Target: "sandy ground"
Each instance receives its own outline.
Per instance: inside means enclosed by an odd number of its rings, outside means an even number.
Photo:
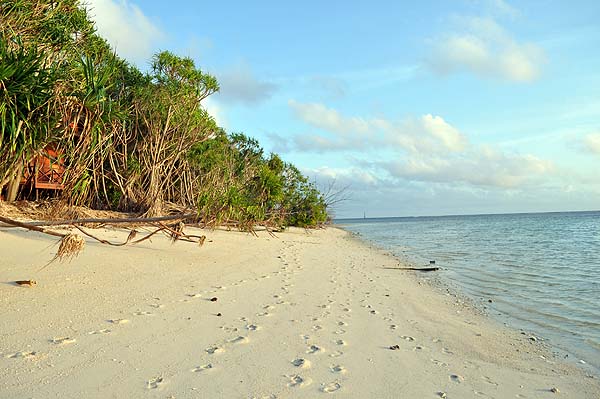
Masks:
[[[135,246],[113,248],[88,241],[85,251],[70,263],[54,263],[39,272],[57,250],[54,238],[15,229],[0,229],[0,398],[311,398],[331,395],[347,398],[600,398],[599,381],[570,365],[559,363],[540,344],[481,315],[452,296],[423,282],[414,273],[383,268],[397,266],[399,261],[359,242],[343,231],[332,228],[309,233],[297,229],[272,237],[262,232],[258,238],[240,232],[208,231],[204,247],[182,242],[172,244],[163,236]],[[96,229],[96,233],[111,239],[125,239],[127,231]],[[14,280],[35,279],[39,284],[31,288],[16,286]]]

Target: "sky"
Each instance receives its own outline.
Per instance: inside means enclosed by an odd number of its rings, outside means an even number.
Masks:
[[[259,140],[266,151],[279,153],[283,159],[296,165],[320,187],[337,190],[344,200],[332,206],[335,217],[366,217],[597,210],[600,206],[600,2],[551,0],[471,0],[403,2],[397,1],[222,1],[86,0],[99,33],[109,41],[119,55],[146,71],[153,53],[164,50],[192,58],[200,69],[217,77],[222,89],[202,104],[228,132],[242,132]]]

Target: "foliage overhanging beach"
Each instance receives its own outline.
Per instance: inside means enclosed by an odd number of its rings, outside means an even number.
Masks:
[[[7,200],[38,195],[37,187],[22,180],[38,175],[37,158],[51,159],[50,173],[60,169],[60,187],[55,212],[59,215],[67,204],[130,212],[147,217],[192,210],[197,214],[196,221],[208,226],[231,223],[248,230],[258,223],[276,228],[289,225],[309,227],[324,223],[327,219],[326,198],[295,166],[285,162],[276,154],[266,154],[257,141],[242,133],[226,133],[202,107],[202,101],[220,89],[216,78],[198,68],[191,59],[165,51],[155,54],[148,72],[141,71],[115,54],[105,40],[95,33],[94,26],[80,0],[42,1],[30,0],[4,1],[0,2],[0,171],[0,189]]]

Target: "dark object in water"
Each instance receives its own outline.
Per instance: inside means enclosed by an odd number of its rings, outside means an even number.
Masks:
[[[426,267],[422,268],[406,267],[402,268],[388,267],[384,267],[385,269],[402,270],[417,271],[426,272],[437,271],[441,269],[438,267]]]
[[[400,349],[399,345],[395,344],[397,345],[393,345],[388,348],[391,350],[398,350]]]
[[[219,299],[217,297],[213,297],[209,300],[212,302],[215,302]]]
[[[436,261],[435,260],[431,260],[429,261],[430,265],[432,265],[436,263]]]

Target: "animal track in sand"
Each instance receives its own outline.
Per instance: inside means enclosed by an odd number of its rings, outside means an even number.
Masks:
[[[415,338],[411,336],[408,336],[404,335],[399,338],[401,338],[405,340],[410,341],[410,342],[415,341]]]
[[[248,343],[248,338],[244,336],[238,336],[234,338],[233,338],[228,341],[230,343],[237,344]]]
[[[260,312],[262,313],[257,313],[256,316],[263,317],[267,317],[271,316],[271,313],[267,312]]]
[[[348,323],[343,321],[339,321],[337,322],[338,326],[347,326],[348,324]]]
[[[330,371],[334,373],[345,373],[347,372],[346,368],[340,365],[334,365],[330,366]]]
[[[70,344],[76,342],[76,339],[68,337],[62,337],[60,338],[54,338],[50,340],[51,343],[59,345]]]
[[[33,358],[37,356],[37,352],[33,351],[21,351],[11,354],[5,355],[6,358],[22,358],[29,359]]]
[[[331,383],[324,385],[321,387],[321,391],[327,393],[331,393],[336,391],[340,389],[341,387],[341,385],[337,382],[331,382]]]
[[[100,330],[96,330],[88,332],[89,335],[102,334],[107,334],[111,333],[111,330],[109,329],[102,329]]]
[[[323,328],[322,326],[318,325],[314,325],[312,328],[312,330],[317,331],[322,330]]]
[[[460,383],[464,382],[464,377],[460,376],[462,375],[453,374],[449,376],[449,378],[450,380],[456,383]]]
[[[147,381],[147,389],[156,389],[158,388],[165,383],[164,378],[161,376],[157,377],[154,377]]]
[[[220,347],[216,346],[213,346],[206,349],[204,350],[209,354],[218,354],[224,352],[224,349]]]
[[[153,307],[154,308],[161,309],[165,307],[165,305],[163,304],[150,304],[149,306]]]
[[[435,359],[430,359],[432,363],[436,364],[435,365],[443,367],[447,367],[448,365],[448,364],[439,360]]]
[[[294,359],[291,363],[296,367],[305,368],[309,368],[311,365],[310,361],[307,360],[303,358],[296,358],[298,359]]]
[[[339,339],[334,341],[336,345],[345,346],[348,344],[343,340]]]
[[[340,330],[337,330],[333,333],[337,335],[341,335],[346,333],[346,330],[342,329],[338,329]]]
[[[305,378],[298,375],[293,375],[291,376],[286,376],[291,380],[287,383],[289,387],[302,387],[310,384],[311,382],[310,378]]]
[[[148,316],[153,315],[153,313],[145,311],[136,311],[138,312],[134,312],[133,314],[139,316]]]
[[[129,323],[129,320],[127,319],[111,319],[107,321],[113,324],[124,324]]]
[[[394,330],[397,329],[398,326],[394,324],[392,324],[391,326],[390,324],[390,329]]]
[[[213,365],[210,363],[204,365],[198,366],[190,370],[192,372],[197,372],[195,373],[201,372],[208,371],[213,369]]]
[[[310,345],[306,353],[313,354],[324,351],[323,349],[316,345]]]
[[[193,298],[197,298],[202,297],[202,294],[198,293],[193,293],[195,294],[187,294],[187,296]]]
[[[376,310],[371,310],[370,313],[374,315],[380,313]]]
[[[260,329],[260,327],[258,325],[254,324],[247,324],[245,328],[249,331],[256,331]]]
[[[343,352],[339,351],[335,351],[333,352],[329,355],[329,356],[333,358],[335,358],[339,357],[343,355]]]

